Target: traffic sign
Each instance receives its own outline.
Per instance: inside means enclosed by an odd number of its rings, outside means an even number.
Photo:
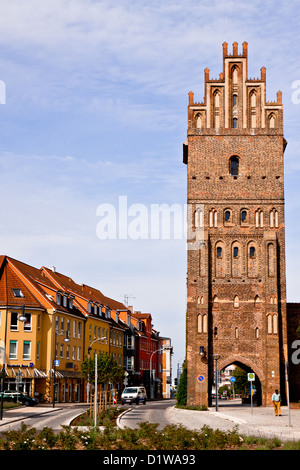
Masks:
[[[235,382],[236,378],[234,377],[230,377],[230,380],[233,384]]]
[[[248,376],[248,381],[255,381],[255,374],[253,373],[249,373],[247,374]]]
[[[204,382],[205,378],[203,375],[199,375],[197,378],[197,379],[200,383],[203,382]]]

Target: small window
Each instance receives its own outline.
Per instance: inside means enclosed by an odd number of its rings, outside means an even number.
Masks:
[[[237,96],[235,93],[233,96],[233,106],[236,106],[237,104]]]
[[[239,161],[238,157],[234,156],[230,158],[230,174],[233,176],[238,176],[239,172]]]
[[[14,297],[19,298],[23,298],[24,296],[24,294],[23,294],[21,289],[12,289]]]
[[[12,340],[10,341],[9,350],[9,359],[17,359],[17,342],[16,340]]]
[[[17,331],[18,329],[18,313],[16,312],[11,312],[11,317],[10,330],[13,331]]]
[[[247,212],[246,210],[242,210],[241,215],[241,220],[242,222],[246,222],[247,218]]]
[[[221,247],[217,247],[217,258],[221,258],[222,256],[222,248]]]
[[[234,258],[238,258],[239,252],[239,251],[238,247],[234,247],[233,252],[233,256]]]
[[[255,258],[255,247],[250,247],[250,258]]]
[[[236,129],[237,128],[237,124],[238,122],[237,118],[234,118],[233,121],[233,128]]]
[[[24,323],[24,331],[31,331],[32,327],[32,317],[31,313],[25,313],[26,321]]]
[[[230,211],[228,210],[226,210],[225,213],[225,220],[226,222],[230,221],[231,215]]]

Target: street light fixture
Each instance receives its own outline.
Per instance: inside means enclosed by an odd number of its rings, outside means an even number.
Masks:
[[[218,375],[217,362],[220,357],[220,355],[219,354],[215,354],[211,357],[213,357],[215,361],[215,384],[216,394],[215,392],[216,398],[216,411],[218,411]]]
[[[97,354],[96,351],[94,356],[95,358],[95,386],[94,405],[94,425],[96,428],[97,420],[97,397],[98,391],[97,382],[98,378],[97,369]],[[88,348],[88,354],[90,355],[92,349],[92,345],[96,342],[105,339],[107,339],[106,336],[103,337],[95,339],[92,343],[91,342]],[[89,386],[89,381],[88,384]]]
[[[154,354],[160,351],[166,350],[170,350],[173,351],[173,347],[171,346],[163,346],[163,347],[158,349],[151,354],[150,359],[150,396],[151,400],[153,397],[153,393],[152,378],[152,358]]]
[[[8,312],[6,309],[5,333],[5,335],[3,347],[3,360],[2,375],[1,380],[2,384],[1,391],[1,398],[0,403],[1,401],[0,408],[0,420],[2,420],[3,416],[3,399],[5,380],[5,373],[6,353],[6,346],[7,326],[7,318]],[[22,308],[21,314],[19,315],[17,319],[22,322],[23,322],[27,321],[27,317],[25,315],[25,305],[23,304],[21,308]]]
[[[55,406],[55,390],[56,372],[56,364],[57,366],[56,359],[56,346],[57,336],[61,336],[65,333],[58,333],[56,328],[55,326],[55,331],[54,348],[54,352],[53,371],[53,409]],[[65,337],[63,341],[67,343],[70,342],[69,336],[69,332],[70,331],[66,330]]]

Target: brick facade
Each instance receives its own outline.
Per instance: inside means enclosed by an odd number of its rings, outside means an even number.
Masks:
[[[238,45],[234,42],[232,55],[228,53],[227,43],[223,43],[223,69],[218,79],[211,79],[207,68],[204,73],[204,100],[200,103],[194,102],[194,93],[189,93],[187,140],[184,145],[184,161],[187,165],[188,206],[191,214],[189,221],[188,250],[186,337],[186,354],[188,374],[188,404],[200,403],[200,389],[197,377],[201,374],[205,376],[202,392],[202,402],[210,403],[210,392],[213,379],[214,355],[219,354],[218,370],[233,363],[255,373],[258,402],[264,405],[270,404],[273,391],[277,387],[285,396],[284,365],[288,358],[287,335],[285,256],[284,214],[284,178],[283,155],[286,144],[283,134],[283,109],[281,92],[277,93],[276,102],[266,102],[266,70],[262,66],[259,78],[249,79],[247,69],[247,43],[243,42],[242,53],[238,53]],[[205,355],[199,356],[199,346],[204,346]]]

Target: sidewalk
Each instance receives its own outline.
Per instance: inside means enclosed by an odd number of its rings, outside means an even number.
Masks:
[[[228,431],[232,430],[236,427],[239,434],[252,435],[271,438],[276,437],[283,441],[292,440],[300,440],[300,410],[296,409],[290,410],[290,421],[288,414],[288,408],[283,406],[282,408],[282,416],[275,417],[273,407],[253,407],[253,415],[251,412],[251,407],[246,405],[242,406],[233,406],[228,405],[224,406],[219,406],[217,413],[215,408],[209,408],[209,411],[204,411],[184,410],[173,407],[168,410],[168,418],[175,424],[180,424],[189,429],[194,430],[199,430],[205,425],[215,429],[217,428],[221,430]]]

